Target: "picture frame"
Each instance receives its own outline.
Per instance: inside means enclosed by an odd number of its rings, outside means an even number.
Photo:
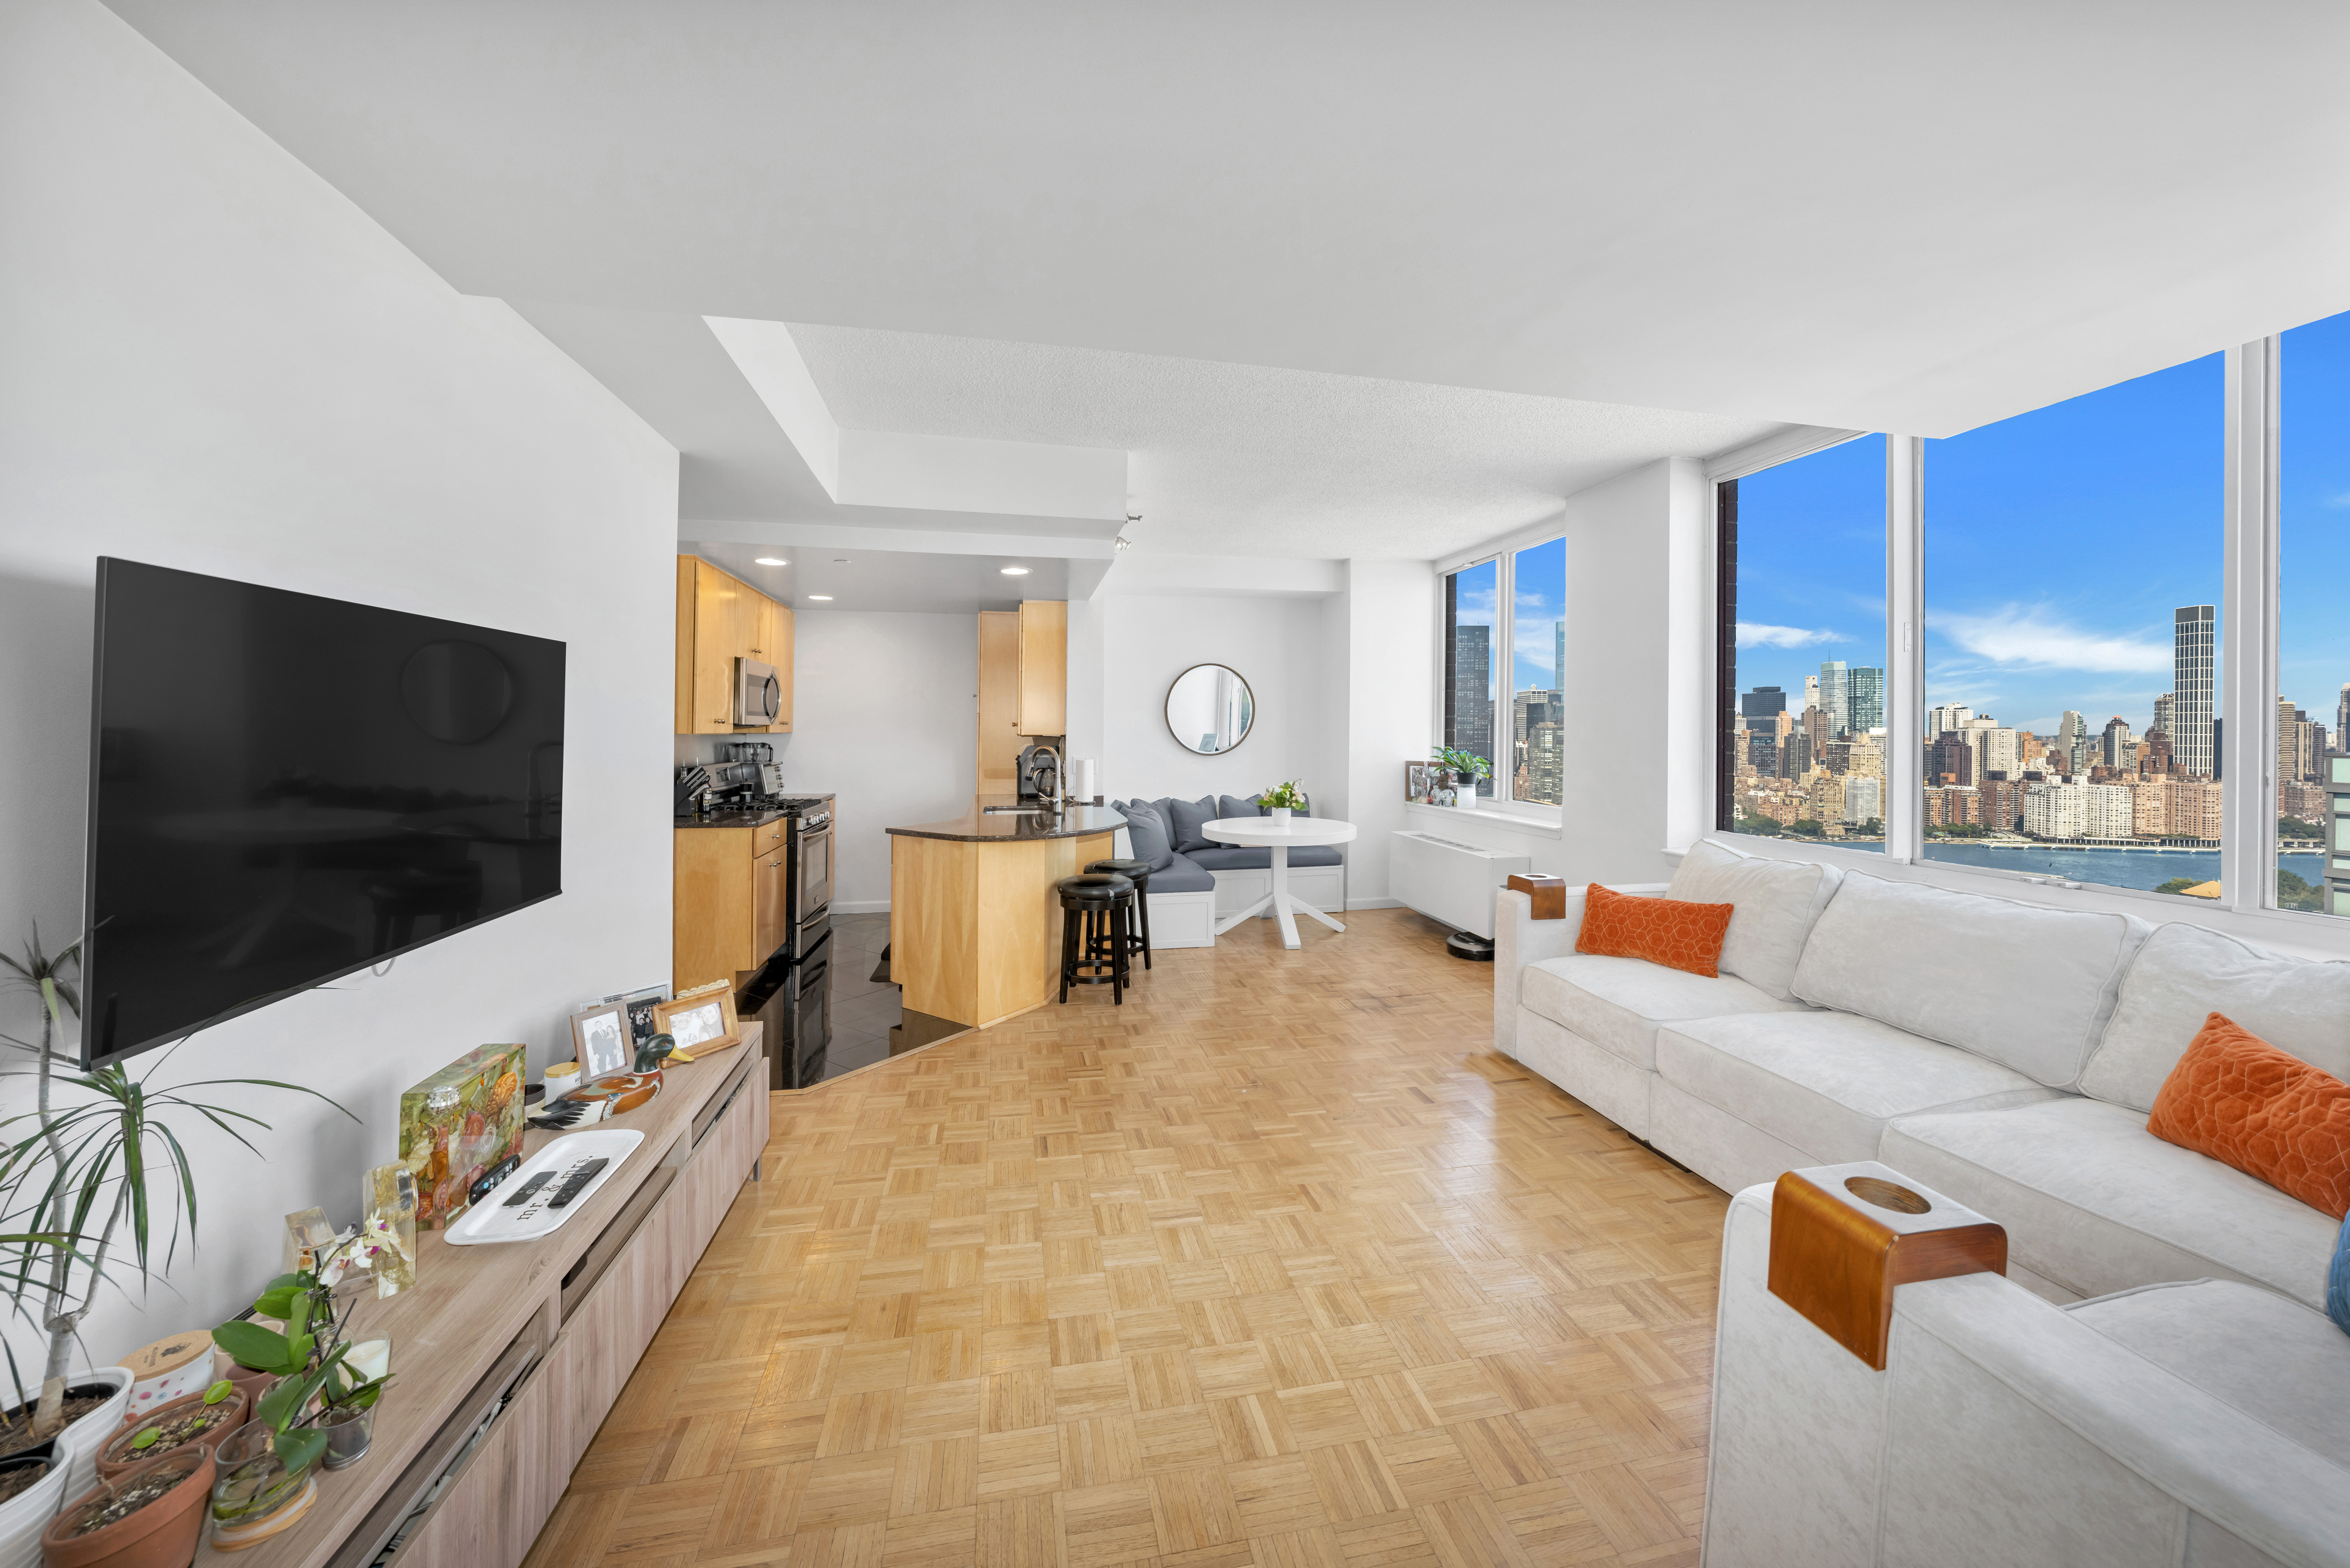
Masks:
[[[626,1004],[615,1001],[573,1013],[570,1021],[581,1085],[631,1069],[634,1058],[634,1047]]]
[[[670,1033],[677,1044],[672,1060],[691,1061],[702,1055],[741,1044],[742,1035],[732,988],[713,990],[654,1004],[654,1013],[661,1033]]]
[[[1431,763],[1424,761],[1414,761],[1406,763],[1406,800],[1412,803],[1431,804],[1433,795],[1435,770]]]
[[[614,1003],[623,1004],[627,1011],[632,1044],[640,1046],[660,1031],[653,1012],[654,1004],[671,998],[671,987],[665,982],[587,1000],[578,1005],[584,1010]]]

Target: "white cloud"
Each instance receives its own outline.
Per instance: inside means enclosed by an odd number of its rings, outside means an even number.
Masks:
[[[1843,640],[1842,635],[1829,628],[1810,629],[1758,623],[1738,622],[1736,626],[1736,640],[1740,647],[1773,647],[1793,649]]]
[[[2010,605],[1988,615],[1931,614],[1929,623],[1964,650],[1998,666],[2106,671],[2168,671],[2172,666],[2172,643],[2140,634],[2107,634],[2083,629],[2053,616],[2043,607]]]

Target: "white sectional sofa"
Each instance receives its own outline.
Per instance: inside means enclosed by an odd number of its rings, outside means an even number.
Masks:
[[[1583,898],[1570,890],[1565,919],[1534,921],[1525,894],[1498,895],[1495,1027],[1497,1047],[1670,1157],[1732,1193],[1800,1167],[1878,1158],[2007,1226],[2013,1277],[2058,1302],[2182,1278],[2238,1279],[2320,1306],[2336,1221],[2250,1176],[2149,1135],[2146,1116],[2162,1082],[2211,1010],[2334,1075],[2350,1077],[2350,966],[2269,955],[2201,928],[2037,906],[1742,853],[1709,838],[1691,847],[1669,886],[1618,889],[1736,905],[1715,980],[1629,960],[1575,954]]]
[[[1752,855],[1709,839],[1690,849],[1669,886],[1617,889],[1736,905],[1715,979],[1575,951],[1584,898],[1571,890],[1565,919],[1534,920],[1525,894],[1498,895],[1496,1046],[1674,1159],[1735,1194],[1725,1235],[1705,1554],[1708,1564],[2084,1563],[2350,1565],[2350,1340],[2322,1312],[2337,1220],[2232,1168],[2152,1137],[2145,1125],[2156,1094],[2210,1011],[2334,1075],[2350,1078],[2350,965],[2286,959],[2196,927],[2043,907]],[[2002,1222],[2009,1233],[2009,1277],[1976,1276],[1901,1288],[1887,1371],[1873,1371],[1766,1292],[1770,1186],[1783,1170],[1870,1160]]]

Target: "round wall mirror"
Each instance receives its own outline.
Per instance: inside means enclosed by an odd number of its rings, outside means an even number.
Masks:
[[[1253,722],[1253,692],[1240,674],[1226,666],[1210,663],[1194,666],[1179,675],[1170,687],[1165,707],[1166,722],[1172,736],[1185,748],[1198,754],[1217,754],[1235,748],[1247,737]]]

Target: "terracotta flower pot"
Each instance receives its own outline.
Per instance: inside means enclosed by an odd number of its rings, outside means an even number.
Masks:
[[[69,1502],[49,1524],[40,1539],[46,1568],[187,1568],[193,1560],[203,1529],[215,1466],[211,1451],[192,1443],[170,1455],[140,1464]],[[186,1471],[168,1491],[126,1517],[85,1534],[71,1533],[88,1508],[150,1476],[182,1470]]]
[[[232,1382],[246,1397],[249,1407],[256,1407],[259,1401],[276,1379],[274,1374],[244,1367],[223,1352],[218,1355],[219,1376]]]
[[[190,1411],[205,1408],[202,1393],[187,1396],[154,1408],[134,1422],[128,1423],[99,1449],[97,1458],[98,1475],[109,1479],[146,1462],[195,1445],[214,1451],[222,1441],[246,1422],[250,1402],[242,1392],[235,1392],[214,1409],[220,1412],[213,1426],[192,1441],[167,1449],[137,1449],[131,1446],[140,1432],[172,1420]]]

